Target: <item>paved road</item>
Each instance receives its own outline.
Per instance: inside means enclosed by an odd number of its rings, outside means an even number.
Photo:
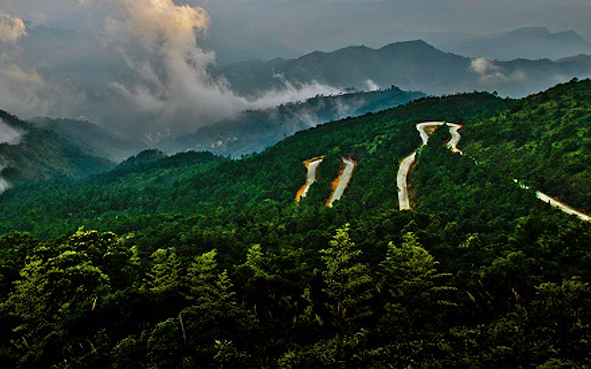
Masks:
[[[400,210],[409,210],[411,209],[408,185],[408,175],[412,166],[415,162],[417,150],[413,152],[413,153],[403,159],[400,163],[397,175],[398,201]],[[463,153],[456,147],[461,138],[459,131],[462,126],[454,123],[438,122],[424,122],[416,125],[418,131],[422,140],[422,146],[427,144],[430,134],[438,127],[445,124],[449,125],[449,129],[452,136],[451,140],[446,145],[455,153]]]
[[[410,199],[408,191],[407,179],[410,168],[414,162],[416,158],[416,151],[410,155],[404,158],[400,163],[400,164],[397,176],[398,198],[400,210],[411,210]]]
[[[356,164],[356,162],[349,158],[341,158],[345,166],[338,179],[338,184],[332,194],[327,203],[327,207],[332,207],[335,201],[340,200],[345,190],[346,189],[351,178]]]
[[[416,158],[416,151],[410,155],[403,159],[400,164],[397,176],[397,186],[399,190],[398,194],[399,200],[399,210],[411,210],[407,179],[410,169]],[[455,153],[464,154],[456,147],[461,138],[459,131],[462,126],[454,123],[436,122],[424,122],[416,125],[422,140],[422,145],[426,145],[428,141],[430,133],[432,133],[436,127],[446,124],[448,125],[452,138],[446,145]],[[591,217],[574,209],[571,207],[539,191],[536,191],[536,197],[540,200],[547,203],[556,208],[568,214],[573,215],[584,221],[591,221]],[[520,185],[523,189],[527,187]],[[514,180],[518,183],[520,181]]]
[[[577,216],[580,219],[584,221],[591,221],[591,217],[578,211],[567,205],[543,193],[539,191],[536,191],[536,197],[542,201],[547,203],[554,207],[559,209],[564,212],[568,214]]]
[[[319,158],[315,158],[308,161],[304,162],[304,164],[307,168],[307,173],[306,182],[298,192],[296,196],[296,202],[299,202],[302,198],[306,197],[310,187],[316,180],[317,169],[319,165],[323,160],[323,156]]]

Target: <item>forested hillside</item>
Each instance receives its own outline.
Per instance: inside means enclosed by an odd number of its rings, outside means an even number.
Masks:
[[[535,133],[521,147],[542,146],[552,124],[537,125],[537,115],[530,121],[526,111],[577,95],[578,103],[563,107],[562,115],[581,115],[569,132],[574,133],[585,127],[591,97],[586,94],[590,81],[567,84],[524,100],[514,101],[482,93],[427,98],[382,112],[325,124],[290,137],[260,153],[236,161],[206,153],[189,152],[169,157],[158,151],[143,152],[110,171],[75,181],[47,182],[13,188],[0,195],[0,335],[0,362],[14,368],[123,368],[144,367],[169,368],[242,367],[246,368],[521,367],[583,367],[591,362],[591,310],[590,267],[591,225],[554,209],[535,198],[537,166],[527,175],[525,154],[541,163],[534,152],[493,151],[493,142],[510,147],[511,128],[530,127]],[[442,120],[463,124],[460,146],[465,155],[454,154],[444,146],[449,138],[445,125],[434,132],[428,144],[419,150],[411,178],[413,211],[398,211],[396,177],[399,161],[420,146],[416,122]],[[343,198],[331,208],[324,206],[341,165],[341,157],[353,158],[358,165]],[[322,156],[317,179],[306,197],[296,204],[295,195],[306,179],[305,160]],[[529,181],[530,190],[516,184],[515,177]],[[577,178],[588,168],[588,164],[570,172]]]
[[[523,181],[529,185],[562,199],[575,207],[587,212],[591,212],[591,136],[591,80],[580,81],[574,80],[569,83],[559,85],[547,91],[519,101],[507,111],[502,114],[476,122],[466,127],[464,131],[467,149],[479,159],[484,159],[494,164],[495,170]]]
[[[115,162],[119,162],[149,147],[145,144],[138,139],[134,140],[127,140],[120,137],[97,124],[91,122],[71,119],[60,119],[38,118],[34,120],[35,125],[45,130],[53,132],[59,137],[78,148],[89,155],[106,158]]]
[[[93,156],[84,152],[79,148],[61,139],[54,133],[40,129],[0,109],[0,175],[11,183],[17,183],[32,180],[38,180],[60,178],[79,178],[92,173],[97,173],[112,168],[115,164],[106,159]],[[2,128],[2,124],[13,133],[7,135]],[[9,140],[4,138],[8,136],[13,138]]]

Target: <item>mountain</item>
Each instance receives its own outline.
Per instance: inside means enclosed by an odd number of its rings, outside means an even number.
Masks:
[[[370,80],[380,86],[398,86],[404,89],[409,89],[401,86],[420,86],[426,91],[442,88],[445,83],[451,83],[455,77],[469,69],[470,61],[466,58],[442,52],[421,41],[410,41],[408,42],[394,43],[377,50],[362,46],[352,46],[329,53],[317,51],[303,56],[297,59],[275,59],[267,62],[253,61],[226,65],[215,71],[227,78],[234,89],[244,94],[281,87],[285,80],[296,86],[314,81],[341,88],[352,87],[358,89],[366,88]],[[416,88],[411,90],[424,90]]]
[[[260,151],[297,132],[327,122],[353,116],[357,116],[390,108],[426,96],[419,92],[405,92],[393,86],[388,89],[379,91],[350,93],[334,96],[318,96],[301,103],[288,103],[275,108],[263,110],[249,110],[210,126],[202,128],[190,135],[178,137],[172,142],[165,143],[163,147],[168,151],[176,152],[190,149],[195,150],[207,150],[220,155],[229,155],[235,157]]]
[[[558,82],[567,81],[574,77],[585,77],[591,74],[589,63],[576,60],[567,61],[535,60],[519,59],[502,62],[481,58],[474,59],[442,51],[420,40],[395,43],[376,49],[360,46],[349,47],[328,53],[316,51],[296,59],[240,62],[219,67],[211,73],[218,76],[224,76],[233,88],[245,95],[256,94],[266,90],[279,88],[287,82],[292,85],[299,86],[316,82],[344,89],[350,87],[361,89],[365,88],[369,82],[382,86],[397,86],[404,90],[425,92],[431,94],[449,94],[461,91],[496,91],[503,95],[521,97],[551,87]]]
[[[105,159],[95,157],[85,153],[77,147],[63,141],[52,132],[41,130],[30,123],[21,120],[0,109],[0,165],[4,185],[2,190],[6,189],[7,181],[12,184],[32,180],[48,180],[52,178],[79,178],[92,173],[97,173],[112,168],[113,163]]]
[[[258,153],[235,161],[205,152],[190,152],[169,156],[153,150],[140,153],[111,170],[75,182],[51,181],[16,187],[0,194],[0,361],[9,368],[43,368],[51,366],[101,367],[263,367],[334,368],[336,362],[351,368],[410,367],[420,362],[423,367],[584,367],[590,347],[591,297],[589,252],[591,225],[537,200],[534,185],[549,191],[562,178],[567,191],[552,194],[569,203],[581,195],[577,208],[587,210],[590,155],[588,133],[591,108],[591,81],[572,81],[527,98],[514,100],[487,93],[468,93],[424,98],[385,111],[323,124],[297,133]],[[396,178],[400,161],[417,150],[409,181],[413,209],[399,211]],[[442,125],[431,134],[428,144],[423,145],[415,124],[435,120],[462,124],[458,154],[447,148],[451,127]],[[331,208],[325,204],[346,170],[352,177],[342,197]],[[315,179],[305,197],[296,202],[296,194],[308,180],[311,163],[315,163]]]
[[[114,133],[98,125],[91,122],[71,119],[60,119],[38,118],[33,120],[34,124],[43,129],[54,133],[71,144],[78,147],[87,154],[94,156],[107,158],[112,161],[119,162],[135,154],[148,148],[146,144],[138,140],[130,140],[121,138]]]
[[[25,209],[42,207],[41,213],[57,219],[62,212],[72,214],[68,224],[83,223],[91,227],[112,225],[117,230],[124,214],[136,216],[140,214],[163,213],[193,214],[216,204],[230,207],[255,205],[267,199],[291,204],[297,191],[305,181],[305,168],[302,162],[313,157],[326,156],[319,168],[319,183],[312,188],[306,202],[314,206],[323,204],[331,191],[331,184],[338,174],[341,156],[353,157],[360,162],[353,180],[345,195],[348,211],[359,211],[363,209],[384,209],[397,206],[395,179],[399,160],[417,147],[420,141],[411,121],[441,119],[461,122],[470,117],[488,116],[511,102],[488,94],[472,94],[443,99],[427,98],[382,112],[325,124],[298,133],[263,151],[244,160],[216,161],[206,157],[205,165],[189,162],[173,169],[159,166],[153,159],[158,159],[158,152],[146,156],[149,160],[145,171],[135,172],[136,166],[123,162],[122,166],[132,171],[120,170],[115,178],[107,173],[89,178],[86,183],[61,185],[63,197],[54,204],[52,200],[41,204],[35,204],[39,191],[57,191],[52,185],[23,189],[13,188],[11,197],[0,203],[4,210],[0,224],[21,224],[16,228],[29,230],[32,224],[41,229],[35,218],[16,216]],[[83,220],[89,210],[88,204],[98,204],[91,214],[103,214],[98,218]],[[18,204],[10,202],[10,198],[20,198]],[[81,200],[86,204],[78,211]]]
[[[452,33],[448,34],[437,34],[426,36],[426,40],[439,48],[458,54],[474,58],[483,57],[499,60],[528,59],[543,59],[548,58],[554,60],[581,54],[591,54],[591,44],[581,36],[573,31],[558,32],[554,33],[543,27],[526,27],[507,32],[477,35]]]

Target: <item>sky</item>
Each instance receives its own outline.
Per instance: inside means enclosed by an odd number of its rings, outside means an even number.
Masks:
[[[101,123],[124,134],[136,132],[154,136],[169,134],[172,128],[187,130],[209,124],[241,110],[266,107],[283,102],[336,91],[329,86],[311,85],[297,91],[287,85],[285,91],[273,91],[253,102],[237,95],[222,81],[212,79],[207,72],[208,65],[252,58],[296,57],[315,50],[329,51],[350,45],[382,46],[391,42],[422,38],[435,34],[458,32],[480,34],[503,32],[526,26],[545,26],[553,32],[571,30],[591,39],[591,0],[347,0],[0,0],[0,107],[25,118],[43,116],[84,118]]]

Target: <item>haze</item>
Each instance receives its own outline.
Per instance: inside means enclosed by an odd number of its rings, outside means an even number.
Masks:
[[[188,1],[156,0],[0,0],[0,108],[25,118],[40,116],[87,118],[124,135],[154,138],[190,131],[217,121],[242,110],[267,107],[320,94],[339,93],[339,88],[315,83],[295,88],[289,85],[253,98],[236,94],[224,79],[213,79],[208,71],[212,65],[258,58],[297,57],[314,50],[328,51],[351,45],[379,47],[392,42],[415,39],[424,39],[438,46],[452,45],[467,34],[500,33],[527,26],[542,26],[556,32],[571,30],[586,38],[591,37],[591,3],[587,1],[523,0],[474,1],[460,0],[343,1],[337,0],[216,0]]]

